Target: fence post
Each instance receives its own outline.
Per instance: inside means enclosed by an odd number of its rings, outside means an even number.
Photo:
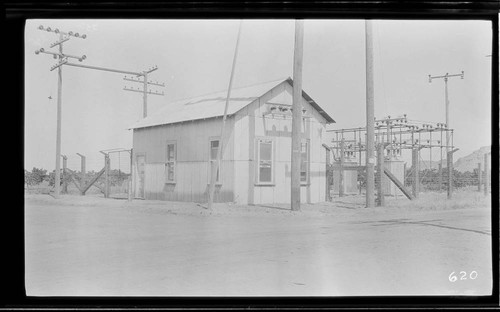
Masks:
[[[326,179],[325,178],[326,182],[325,188],[326,186],[325,197],[325,201],[331,201],[330,194],[330,170],[331,172],[330,163],[330,149],[325,147],[326,155],[326,163],[325,161],[326,167],[325,175]]]
[[[339,180],[339,197],[342,197],[344,194],[344,157],[345,149],[344,138],[341,139],[341,144],[340,149],[341,147],[340,154],[340,161]]]
[[[110,191],[109,186],[109,177],[110,165],[110,161],[109,154],[106,154],[105,157],[105,194],[104,194],[106,199],[107,197],[108,199]]]
[[[484,176],[484,194],[487,195],[489,194],[489,170],[488,157],[488,153],[485,153],[484,156],[484,167],[485,171]]]
[[[438,191],[441,192],[442,188],[442,162],[440,162],[438,167],[439,169],[439,184]]]
[[[67,156],[65,155],[61,155],[61,156],[63,159],[63,173],[62,177],[63,185],[62,192],[63,194],[67,194],[68,190],[67,192]]]
[[[131,201],[133,192],[132,193],[133,181],[133,150],[131,147],[130,152],[130,174],[128,184],[129,182],[128,193],[128,201]]]
[[[384,206],[385,204],[385,196],[383,187],[384,171],[384,143],[379,143],[377,147],[377,171],[376,180],[378,181],[378,185],[376,182],[377,188],[377,206]]]
[[[81,158],[81,176],[80,185],[82,189],[85,187],[86,183],[86,156],[83,155],[79,153],[75,153]],[[82,195],[86,195],[84,194],[82,193]]]
[[[447,157],[448,177],[448,183],[447,198],[450,199],[452,198],[453,188],[453,153],[459,150],[457,149],[459,148],[447,152]]]
[[[413,180],[412,189],[414,198],[418,198],[419,194],[419,170],[420,172],[419,163],[419,151],[418,147],[414,147],[412,150],[412,158],[413,176]]]

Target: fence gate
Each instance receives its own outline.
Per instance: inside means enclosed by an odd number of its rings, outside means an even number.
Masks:
[[[109,192],[109,197],[112,198],[127,199],[129,195],[129,189],[131,186],[131,154],[130,150],[122,149],[117,149],[115,150],[108,150],[107,154],[109,158],[109,164],[107,180],[107,185]]]

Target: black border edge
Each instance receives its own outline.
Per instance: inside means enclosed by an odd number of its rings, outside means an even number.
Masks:
[[[336,308],[378,308],[391,309],[414,308],[459,308],[463,309],[494,308],[499,306],[499,264],[498,260],[499,180],[499,134],[499,117],[499,53],[498,42],[499,13],[498,0],[471,2],[447,1],[364,1],[362,5],[351,1],[333,1],[317,3],[298,2],[170,2],[131,2],[127,3],[117,2],[95,3],[84,2],[4,3],[8,44],[8,73],[13,75],[8,82],[8,116],[18,116],[11,119],[19,128],[19,136],[8,136],[8,145],[17,147],[19,166],[8,166],[16,186],[19,185],[19,202],[15,191],[15,206],[5,205],[3,212],[9,226],[4,228],[6,241],[3,250],[7,250],[5,269],[8,286],[3,292],[0,307],[8,309],[28,309],[91,308],[98,309],[121,308],[165,308],[169,309],[182,308],[258,309],[289,308],[301,309]],[[151,297],[138,298],[120,297],[26,297],[24,283],[24,194],[21,187],[21,179],[18,169],[24,168],[24,56],[24,27],[26,19],[37,18],[90,18],[181,18],[185,19],[194,18],[266,18],[281,19],[285,18],[386,19],[476,19],[491,21],[493,38],[492,71],[492,217],[493,292],[491,296],[477,297],[473,296],[391,297],[305,297],[301,298],[259,297],[208,298],[180,297],[163,298]]]

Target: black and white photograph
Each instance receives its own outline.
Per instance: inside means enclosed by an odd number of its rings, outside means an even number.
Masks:
[[[24,30],[24,282],[27,297],[284,297],[491,296],[494,285],[494,262],[492,228],[492,195],[496,197],[492,175],[496,170],[492,153],[492,109],[493,22],[485,19],[264,19],[157,19],[27,18]]]

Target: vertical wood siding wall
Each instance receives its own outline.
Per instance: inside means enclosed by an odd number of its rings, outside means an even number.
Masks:
[[[259,204],[276,203],[290,203],[291,163],[291,119],[280,116],[263,115],[268,109],[268,102],[286,104],[291,104],[292,98],[292,86],[286,82],[284,82],[253,103],[239,111],[235,117],[235,139],[237,143],[235,147],[235,182],[235,201],[239,203]],[[325,119],[303,98],[302,104],[312,118],[306,118],[305,126],[302,130],[302,138],[308,140],[310,164],[309,173],[309,184],[301,187],[301,201],[312,203],[324,201],[325,197],[326,174],[325,169],[326,149],[322,146],[325,133]],[[274,140],[274,185],[257,185],[257,153],[256,138],[268,138]]]
[[[292,104],[292,86],[287,82],[283,82],[249,105],[227,119],[225,146],[221,170],[222,184],[216,187],[215,202],[235,202],[244,204],[290,203],[291,136],[291,119],[278,116],[263,115],[268,109],[266,102]],[[144,188],[146,199],[181,201],[207,202],[209,175],[209,139],[220,135],[221,118],[208,119],[139,129],[135,129],[133,139],[134,155],[144,154],[146,159]],[[326,151],[323,146],[327,121],[303,98],[302,104],[311,118],[306,118],[302,131],[302,138],[309,142],[309,184],[301,186],[301,201],[311,203],[325,201],[326,172],[325,167]],[[268,138],[274,140],[274,184],[270,186],[256,185],[257,173],[256,138]],[[175,141],[177,145],[176,184],[165,183],[166,141]]]
[[[167,125],[144,128],[134,130],[133,140],[134,156],[141,154],[145,155],[146,162],[144,187],[146,199],[201,202],[207,202],[209,175],[209,159],[210,139],[216,139],[220,136],[221,118],[209,119],[185,122]],[[216,186],[215,202],[224,202],[233,201],[234,188],[233,161],[234,146],[233,141],[233,132],[234,118],[228,118],[226,124],[225,145],[223,159],[221,166],[221,185]],[[166,183],[165,175],[166,147],[167,141],[175,141],[177,150],[176,165],[176,183]]]

